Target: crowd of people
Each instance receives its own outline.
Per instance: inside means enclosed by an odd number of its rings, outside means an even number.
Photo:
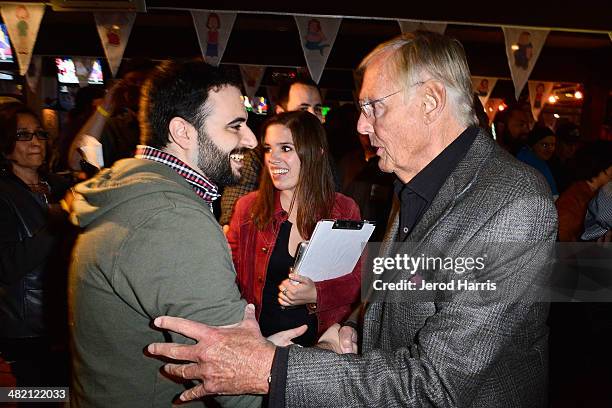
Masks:
[[[568,326],[558,309],[549,315],[549,303],[521,296],[534,277],[545,276],[554,242],[596,242],[607,246],[612,239],[612,147],[609,141],[588,142],[574,123],[561,123],[553,129],[532,121],[525,107],[514,105],[495,118],[496,141],[476,101],[463,45],[447,36],[420,31],[403,35],[377,46],[358,66],[361,77],[358,104],[345,104],[323,117],[321,94],[315,82],[299,77],[281,84],[273,116],[263,118],[245,111],[240,82],[226,71],[195,60],[133,63],[106,93],[84,87],[61,137],[52,144],[36,113],[21,102],[0,104],[0,362],[10,369],[13,386],[70,386],[70,404],[77,407],[167,407],[177,398],[235,407],[387,406],[544,407],[549,399],[549,369],[564,360],[566,344],[552,341]],[[503,284],[505,299],[467,291],[452,301],[411,300],[408,292],[388,292],[379,297],[361,296],[370,274],[365,258],[341,277],[319,281],[292,272],[298,247],[310,238],[320,219],[373,220],[377,225],[370,242],[381,242],[380,257],[437,248],[449,257],[464,257],[471,243],[512,244],[512,250],[498,251],[478,280]],[[407,280],[420,285],[430,275],[417,270]],[[602,333],[610,333],[607,317],[593,325]],[[391,273],[385,279],[399,283],[405,276]],[[552,331],[549,368],[549,324]]]

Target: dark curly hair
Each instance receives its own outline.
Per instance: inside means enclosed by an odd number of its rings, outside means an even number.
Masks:
[[[173,61],[164,61],[153,70],[143,86],[140,103],[139,116],[141,139],[141,143],[160,149],[165,147],[169,142],[169,123],[175,117],[180,117],[192,124],[197,129],[202,128],[209,112],[206,106],[210,90],[216,91],[225,86],[233,86],[240,89],[240,83],[235,76],[229,75],[223,70],[200,61],[177,62]]]

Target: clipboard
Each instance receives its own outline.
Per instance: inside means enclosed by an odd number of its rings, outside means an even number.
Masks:
[[[303,254],[294,267],[294,273],[310,277],[314,282],[337,278],[352,272],[375,228],[375,223],[369,221],[343,220],[321,220],[317,224],[306,248]]]

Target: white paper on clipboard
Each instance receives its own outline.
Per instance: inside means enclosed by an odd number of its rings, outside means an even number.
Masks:
[[[316,282],[336,278],[351,273],[360,257],[364,248],[375,228],[374,223],[366,221],[344,220],[322,220],[317,223],[306,249],[298,263],[294,268],[294,272],[310,278]]]

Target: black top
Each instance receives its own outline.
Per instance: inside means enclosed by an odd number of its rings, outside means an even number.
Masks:
[[[61,334],[66,327],[63,318],[66,314],[66,284],[68,254],[66,250],[70,247],[72,234],[63,211],[49,211],[47,204],[52,203],[61,198],[67,187],[67,183],[59,177],[51,174],[44,178],[49,186],[49,194],[33,193],[26,184],[9,170],[5,168],[0,171],[0,339],[38,337],[53,334]]]
[[[279,284],[288,277],[289,270],[294,264],[294,259],[288,252],[289,237],[292,226],[291,222],[285,221],[281,225],[273,251],[270,257],[262,299],[262,308],[259,321],[262,334],[266,337],[275,333],[307,324],[308,328],[307,332],[292,341],[303,346],[311,346],[315,344],[316,340],[318,322],[315,314],[309,314],[305,305],[286,308],[282,308],[278,302]]]
[[[395,192],[399,198],[401,203],[398,241],[405,241],[412,230],[428,209],[441,187],[471,146],[478,132],[478,127],[469,127],[461,134],[411,180],[407,184],[402,183],[399,179],[395,181]]]

